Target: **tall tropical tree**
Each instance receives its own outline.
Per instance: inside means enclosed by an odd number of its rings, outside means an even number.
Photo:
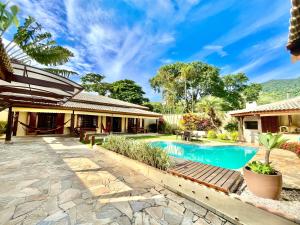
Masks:
[[[223,110],[224,100],[220,98],[213,96],[207,96],[203,98],[197,103],[196,109],[197,107],[197,111],[204,113],[210,120],[211,124],[218,130],[221,125],[221,120],[224,116]]]
[[[29,16],[25,21],[23,25],[18,27],[17,31],[15,34],[11,43],[7,45],[6,49],[8,54],[14,59],[23,61],[30,60],[30,58],[34,59],[37,62],[44,65],[51,66],[63,65],[70,60],[70,58],[74,56],[72,52],[66,48],[59,46],[53,38],[51,33],[43,31],[42,25],[36,22],[34,18]],[[17,44],[19,48],[15,48]]]
[[[150,81],[151,86],[155,91],[163,93],[163,97],[167,105],[171,106],[181,102],[184,102],[186,112],[193,111],[195,103],[202,97],[209,95],[222,96],[224,87],[221,77],[219,75],[219,69],[213,66],[197,61],[196,62],[186,63],[179,62],[165,65],[160,68],[157,73]]]

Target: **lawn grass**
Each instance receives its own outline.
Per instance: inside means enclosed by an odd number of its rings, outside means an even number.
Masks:
[[[208,141],[216,142],[229,143],[237,143],[235,141],[231,140],[226,140],[218,139],[208,138],[204,138]]]

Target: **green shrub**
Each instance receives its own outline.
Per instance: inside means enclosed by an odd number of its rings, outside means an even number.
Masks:
[[[6,130],[7,122],[5,121],[0,121],[0,134],[4,134]]]
[[[225,130],[230,132],[237,131],[238,129],[238,122],[235,120],[231,120],[231,121],[227,123],[224,127]]]
[[[221,140],[228,140],[229,139],[226,133],[219,133],[218,135],[217,133],[217,138]]]
[[[250,170],[259,174],[274,175],[276,174],[276,171],[275,170],[270,164],[268,165],[258,161],[254,161],[249,163],[248,164],[248,168],[249,166]]]
[[[159,169],[166,170],[170,165],[170,159],[166,152],[162,148],[154,147],[144,142],[139,141],[131,139],[127,139],[121,136],[108,136],[105,140],[102,146],[107,149],[123,155],[135,160],[139,161]]]
[[[207,134],[207,138],[212,139],[216,139],[217,137],[217,135],[215,131],[213,130],[209,130]]]
[[[238,141],[239,137],[239,133],[236,131],[231,132],[229,134],[230,140],[234,141],[234,142]]]

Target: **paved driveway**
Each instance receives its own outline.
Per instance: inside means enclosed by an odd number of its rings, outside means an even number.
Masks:
[[[0,144],[0,224],[18,224],[27,225],[37,224],[41,225],[64,224],[68,225],[79,224],[104,224],[121,225],[134,224],[139,225],[168,224],[172,225],[181,224],[185,225],[194,224],[229,225],[230,223],[200,206],[165,189],[152,181],[130,169],[120,165],[112,159],[103,157],[101,153],[90,150],[87,146],[81,144],[74,138],[37,137],[39,138],[19,138],[12,144]]]

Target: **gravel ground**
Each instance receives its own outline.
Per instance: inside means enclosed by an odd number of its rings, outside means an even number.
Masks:
[[[232,196],[239,199],[243,201],[254,205],[285,217],[290,219],[300,224],[300,189],[292,188],[283,188],[280,199],[278,200],[274,200],[261,198],[254,195],[248,190],[245,184],[243,184],[242,187],[238,193],[232,194],[230,195]]]

